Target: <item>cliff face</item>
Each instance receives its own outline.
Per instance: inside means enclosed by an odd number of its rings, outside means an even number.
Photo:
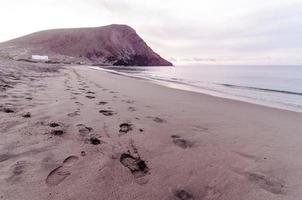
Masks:
[[[91,28],[59,29],[42,31],[25,36],[0,44],[0,49],[3,53],[4,51],[13,56],[19,56],[23,57],[30,56],[34,54],[43,55],[48,55],[52,59],[69,61],[68,60],[93,64],[99,64],[133,66],[171,66],[172,64],[154,52],[131,27],[124,25],[110,25],[101,27]]]

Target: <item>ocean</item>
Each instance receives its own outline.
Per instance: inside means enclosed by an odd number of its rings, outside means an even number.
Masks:
[[[114,73],[146,79],[168,87],[203,93],[215,96],[232,99],[283,109],[299,112],[302,112],[302,66],[266,66],[238,65],[234,66],[230,65],[180,65],[171,67],[112,67],[103,69]]]

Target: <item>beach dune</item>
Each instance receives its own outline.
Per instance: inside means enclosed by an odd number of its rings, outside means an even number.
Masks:
[[[0,199],[10,200],[23,199],[39,200],[46,199],[82,200],[117,199],[140,199],[191,200],[195,199],[236,200],[282,200],[299,200],[302,195],[302,159],[300,155],[302,151],[302,115],[298,113],[282,110],[180,90],[160,86],[145,80],[141,80],[92,69],[87,66],[64,66],[3,60],[0,65],[0,82],[1,86],[0,107]]]

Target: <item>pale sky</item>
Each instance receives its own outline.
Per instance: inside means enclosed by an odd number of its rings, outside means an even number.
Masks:
[[[127,24],[133,27],[144,40],[159,54],[175,63],[190,63],[197,62],[211,64],[302,64],[302,0],[169,0],[152,0],[148,1],[142,0],[0,0],[0,41],[4,41],[37,31],[55,28],[83,27],[100,26],[110,24]]]

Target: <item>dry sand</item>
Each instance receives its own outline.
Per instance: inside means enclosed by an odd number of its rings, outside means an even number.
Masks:
[[[270,108],[261,106],[163,87],[143,80],[139,80],[90,69],[86,67],[68,66],[62,69],[58,66],[6,61],[1,61],[0,68],[0,187],[0,199],[11,200],[62,200],[138,199],[171,200],[213,199],[222,200],[280,200],[297,200],[302,198],[302,114]]]

